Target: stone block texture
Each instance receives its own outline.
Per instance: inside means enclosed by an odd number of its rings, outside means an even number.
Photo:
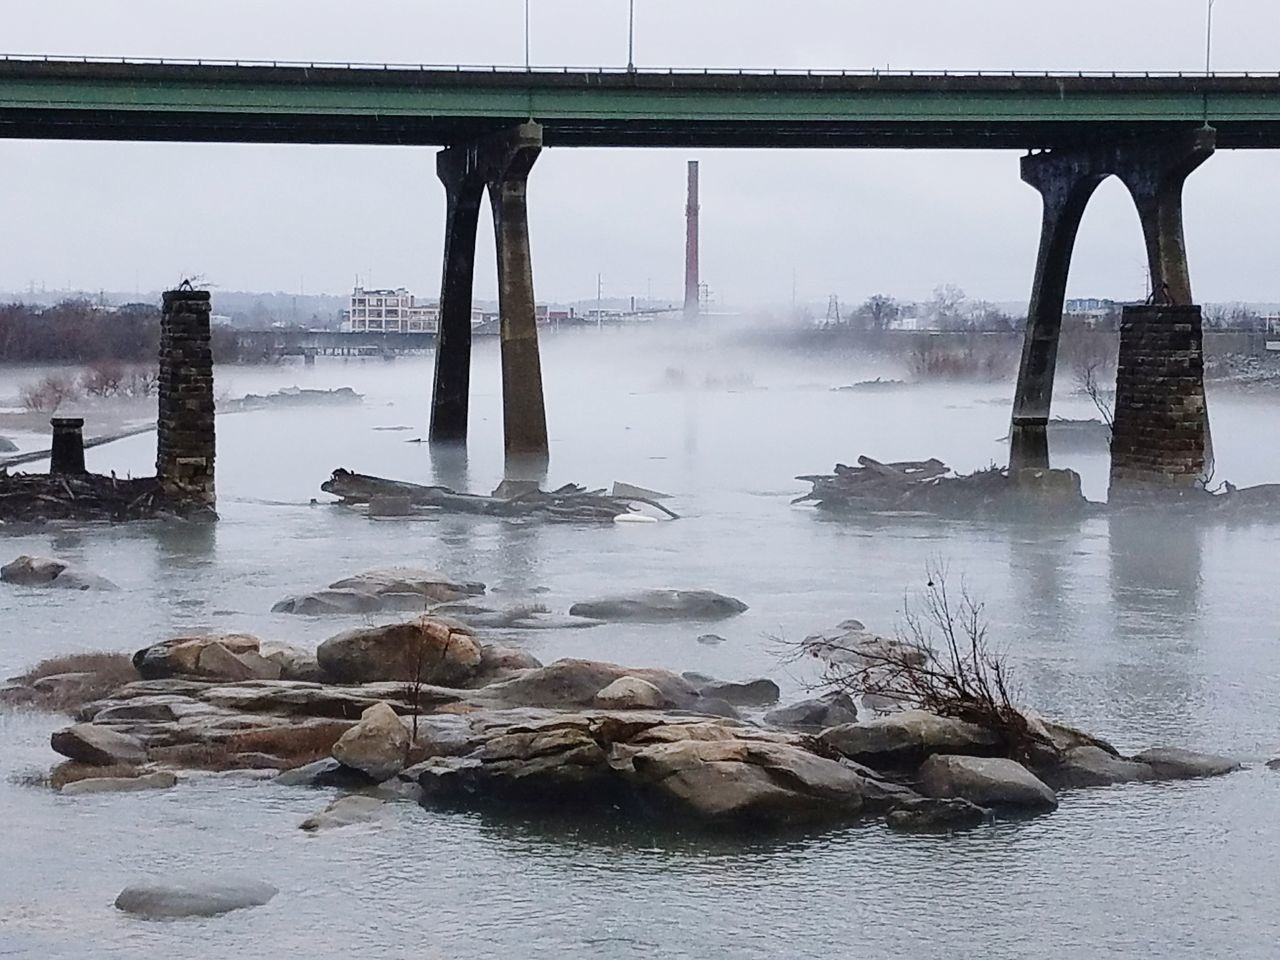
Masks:
[[[1177,493],[1194,488],[1202,477],[1207,460],[1208,421],[1204,384],[1201,307],[1195,306],[1148,305],[1125,307],[1122,319],[1110,472],[1111,499],[1166,493]]]
[[[158,439],[157,474],[167,499],[181,512],[211,510],[215,507],[215,410],[210,328],[211,303],[209,291],[182,289],[164,292],[159,363]]]

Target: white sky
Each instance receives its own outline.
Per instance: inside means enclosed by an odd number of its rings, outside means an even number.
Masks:
[[[879,291],[923,299],[935,285],[954,282],[976,298],[1021,301],[1029,292],[1038,234],[1039,196],[1018,179],[1017,153],[545,150],[529,183],[536,283],[540,300],[593,297],[599,272],[608,295],[680,296],[682,276],[684,160],[702,160],[703,276],[723,303],[788,302],[795,273],[801,299],[822,300],[832,291],[851,301]],[[0,142],[0,289],[24,288],[28,282],[85,289],[152,289],[198,273],[222,288],[342,292],[360,272],[379,285],[408,285],[430,296],[438,291],[444,203],[431,149]],[[893,0],[637,0],[636,59],[641,66],[1202,70],[1205,50],[1205,0]],[[0,47],[7,53],[513,64],[523,60],[523,0],[205,0],[0,0]],[[1187,193],[1187,231],[1195,289],[1199,300],[1280,300],[1280,154],[1222,152],[1192,177]],[[1136,216],[1122,187],[1108,181],[1085,217],[1071,284],[1073,295],[1136,296],[1144,292],[1145,270]],[[625,64],[627,0],[532,0],[532,56],[536,65]],[[1280,1],[1220,0],[1215,6],[1214,63],[1221,70],[1280,71]],[[477,296],[494,296],[490,227],[482,226]]]

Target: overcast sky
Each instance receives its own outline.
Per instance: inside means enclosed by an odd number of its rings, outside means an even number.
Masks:
[[[721,302],[736,305],[789,302],[794,274],[801,299],[821,300],[834,291],[851,301],[879,291],[921,299],[937,284],[955,283],[977,299],[1022,301],[1029,292],[1040,218],[1039,195],[1019,181],[1017,153],[560,150],[544,151],[529,185],[538,298],[565,300],[593,296],[601,273],[607,295],[679,296],[682,281],[684,161],[703,161],[703,276]],[[222,288],[342,293],[359,273],[379,285],[406,285],[433,297],[438,290],[444,203],[431,149],[0,142],[0,290],[37,286],[151,290],[198,273]],[[641,66],[951,69],[1202,70],[1205,50],[1205,0],[772,0],[637,0],[636,57]],[[0,0],[0,44],[7,53],[509,64],[523,60],[523,0],[117,0]],[[1222,152],[1192,177],[1187,194],[1187,230],[1195,292],[1201,301],[1280,300],[1280,154]],[[1131,297],[1145,292],[1145,266],[1136,215],[1121,186],[1105,183],[1086,216],[1071,282],[1072,295]],[[532,0],[532,58],[537,65],[623,65],[626,60],[627,0]],[[1214,63],[1222,70],[1280,70],[1280,1],[1218,0],[1215,10]],[[476,295],[495,295],[491,229],[483,224]]]

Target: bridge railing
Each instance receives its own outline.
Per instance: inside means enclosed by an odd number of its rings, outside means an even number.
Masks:
[[[667,67],[579,66],[476,64],[427,64],[417,63],[303,60],[107,57],[54,55],[0,54],[0,62],[136,65],[202,66],[310,69],[337,69],[373,71],[464,72],[516,74],[558,74],[581,73],[631,75],[783,76],[794,77],[901,77],[1098,78],[1261,78],[1280,77],[1280,71],[1057,71],[844,69]]]

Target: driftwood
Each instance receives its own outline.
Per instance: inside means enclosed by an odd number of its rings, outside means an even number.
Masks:
[[[344,504],[367,504],[376,499],[407,499],[413,507],[460,513],[504,517],[539,517],[554,520],[582,522],[611,522],[617,517],[635,512],[635,504],[640,503],[653,507],[673,519],[678,519],[677,515],[656,501],[639,497],[609,497],[603,489],[591,491],[572,483],[551,491],[524,489],[507,496],[488,496],[460,493],[447,487],[421,485],[360,474],[339,468],[320,486],[323,491],[339,497]]]
[[[802,476],[797,478],[814,486],[810,493],[792,500],[792,504],[813,503],[826,510],[862,512],[883,511],[916,511],[939,513],[980,511],[1002,499],[1010,490],[1010,482],[1006,472],[995,467],[964,476],[956,475],[938,459],[884,463],[862,455],[855,466],[837,464],[832,474]]]
[[[161,513],[158,481],[154,478],[124,479],[94,474],[70,475],[24,474],[10,475],[0,468],[0,522],[15,522],[54,520],[101,521],[125,521],[151,518]]]

